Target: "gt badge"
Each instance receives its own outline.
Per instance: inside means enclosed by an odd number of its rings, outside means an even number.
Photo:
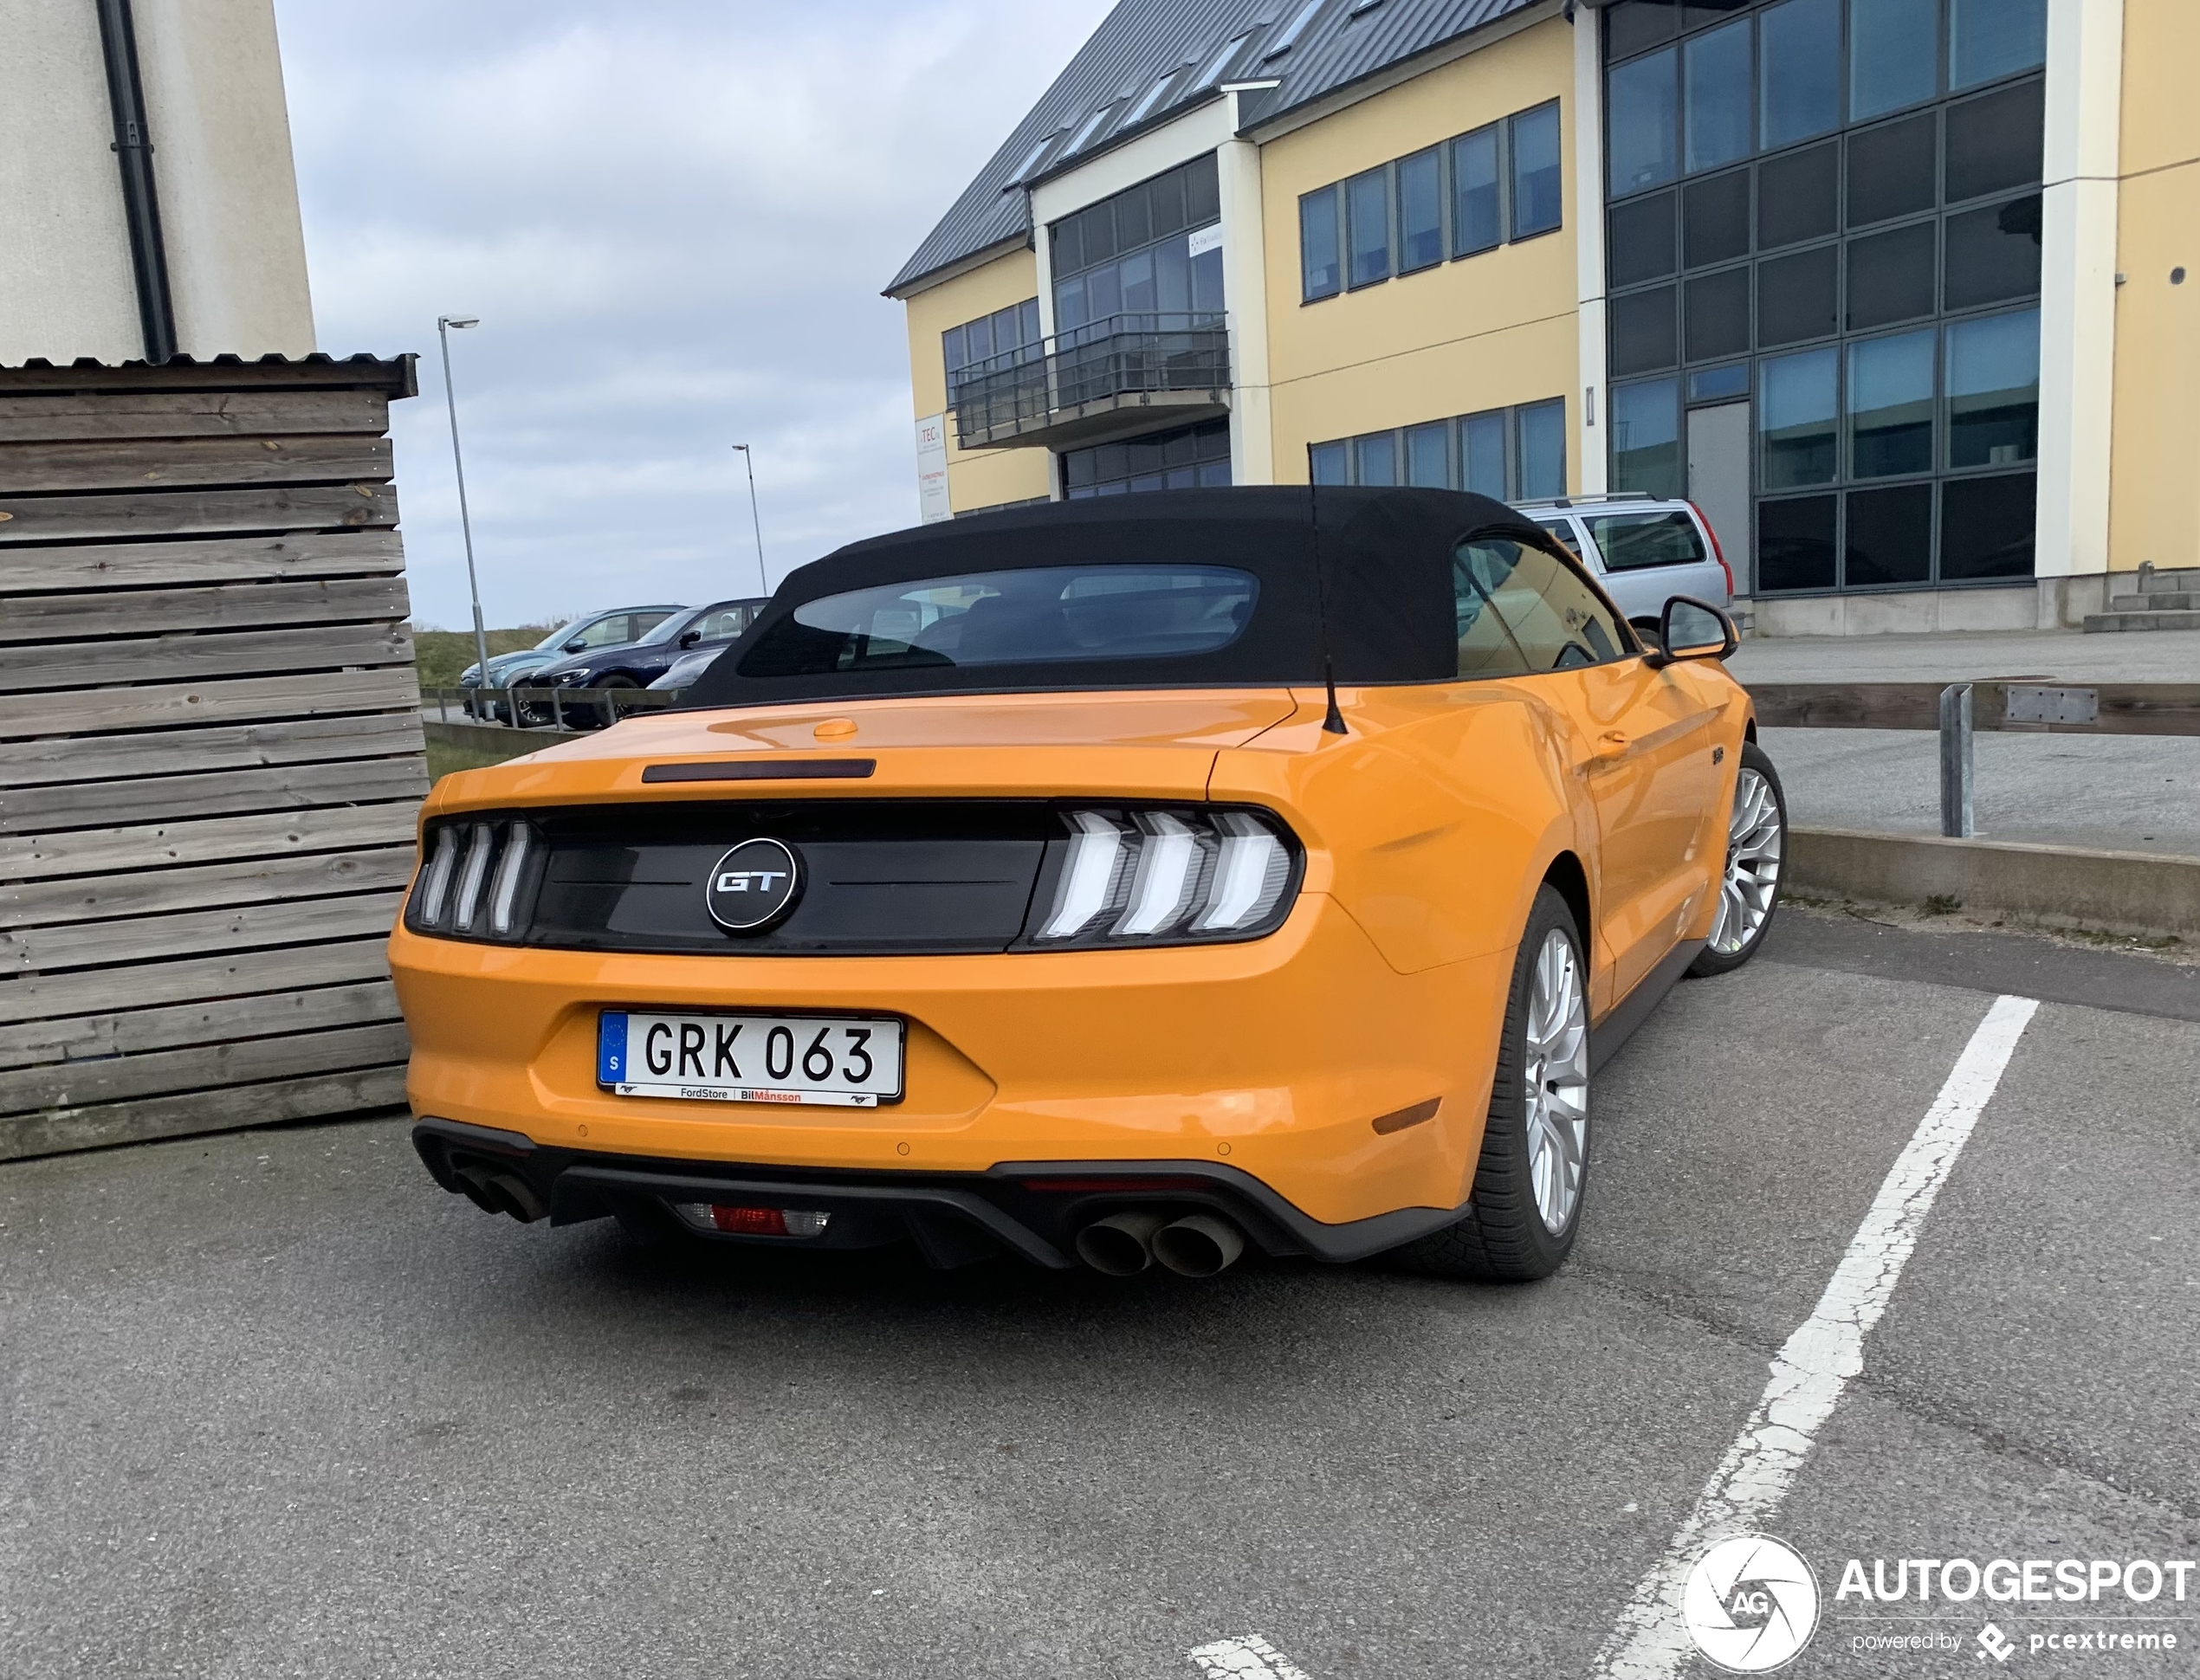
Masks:
[[[706,906],[712,919],[729,933],[749,934],[763,932],[783,919],[799,901],[804,884],[800,857],[786,844],[773,837],[747,840],[725,853],[713,869],[706,887]]]

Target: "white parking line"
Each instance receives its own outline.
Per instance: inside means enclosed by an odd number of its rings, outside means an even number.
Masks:
[[[1759,1403],[1655,1567],[1642,1579],[1598,1654],[1593,1672],[1598,1680],[1672,1680],[1692,1648],[1680,1617],[1681,1586],[1696,1558],[1722,1540],[1754,1530],[1776,1509],[1847,1383],[1863,1369],[1863,1340],[1880,1319],[1917,1240],[1919,1229],[2039,1005],[2033,999],[2003,995],[1988,1011],[1921,1123],[1891,1169],[1813,1313],[1781,1348]]]
[[[1252,1635],[1218,1641],[1191,1651],[1187,1654],[1202,1675],[1214,1680],[1310,1680],[1306,1674],[1261,1637]]]

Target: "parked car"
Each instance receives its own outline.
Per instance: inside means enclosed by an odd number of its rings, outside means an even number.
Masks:
[[[631,718],[595,742],[443,778],[424,807],[423,857],[388,950],[412,1046],[408,1089],[417,1152],[443,1188],[527,1222],[615,1217],[640,1232],[817,1250],[912,1244],[935,1266],[1009,1253],[1047,1267],[1212,1274],[1249,1249],[1342,1263],[1389,1250],[1443,1276],[1529,1280],[1565,1260],[1584,1207],[1595,1071],[1681,974],[1733,971],[1758,949],[1777,905],[1785,811],[1744,691],[1722,668],[1733,626],[1706,605],[1718,641],[1647,649],[1586,569],[1541,527],[1494,501],[1443,490],[1346,488],[1307,489],[1262,487],[1070,501],[861,541],[791,574],[735,652],[716,661],[680,708]]]
[[[685,655],[702,648],[721,648],[735,640],[755,617],[766,601],[758,597],[718,602],[674,612],[636,640],[622,644],[599,647],[560,661],[538,672],[534,679],[537,686],[605,690],[646,688]],[[614,702],[561,703],[558,708],[567,723],[594,727],[618,720]]]
[[[677,604],[618,608],[586,615],[552,632],[533,648],[490,657],[485,679],[479,662],[466,667],[458,679],[460,688],[505,688],[524,683],[560,660],[595,649],[637,641],[665,618],[683,610]],[[469,712],[502,721],[504,703],[484,696],[468,701]],[[531,714],[536,708],[531,706],[522,708]]]
[[[682,690],[690,686],[732,643],[702,646],[682,656],[661,675],[647,686],[653,690]]]
[[[1656,621],[1668,598],[1681,594],[1707,601],[1724,610],[1732,604],[1733,579],[1711,527],[1694,504],[1685,500],[1617,495],[1597,498],[1559,499],[1519,504],[1519,511],[1537,521],[1589,565],[1628,618]]]

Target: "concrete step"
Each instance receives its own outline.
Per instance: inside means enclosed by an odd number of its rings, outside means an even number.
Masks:
[[[2110,610],[2114,612],[2200,611],[2200,592],[2188,593],[2158,591],[2144,594],[2117,595],[2111,598]]]
[[[2105,614],[2090,614],[2084,617],[2082,629],[2087,633],[2169,630],[2200,631],[2200,611],[2115,611]]]

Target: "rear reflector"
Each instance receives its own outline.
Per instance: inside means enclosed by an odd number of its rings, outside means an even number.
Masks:
[[[823,1235],[831,1217],[828,1212],[739,1205],[724,1205],[695,1202],[670,1204],[675,1212],[686,1224],[699,1231],[748,1236],[806,1238]]]

